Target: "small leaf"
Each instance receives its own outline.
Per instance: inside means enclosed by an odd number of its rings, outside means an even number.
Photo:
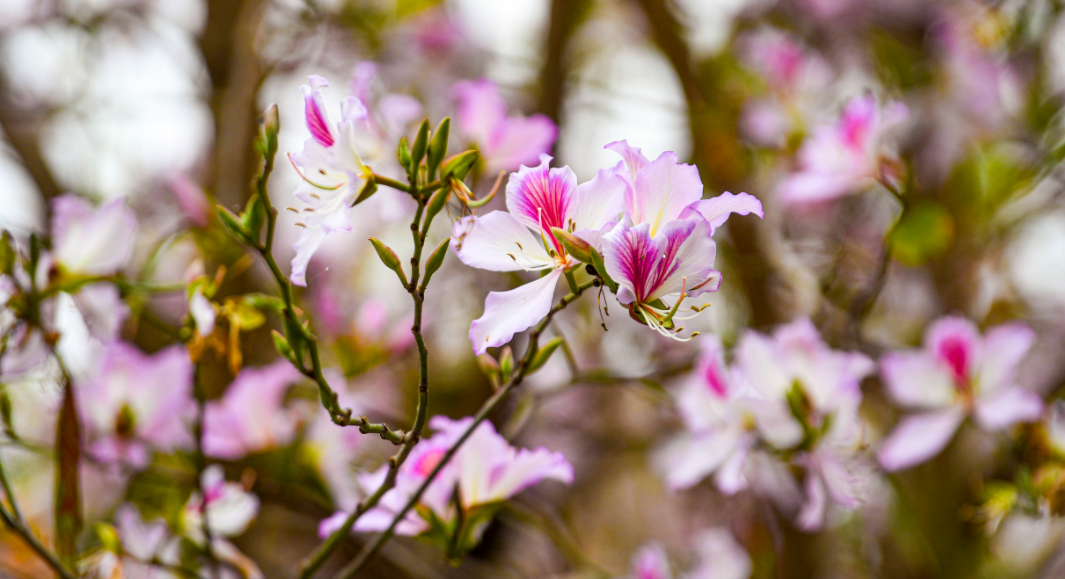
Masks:
[[[424,279],[420,287],[424,290],[427,287],[431,278],[441,266],[446,256],[451,238],[445,238],[432,253],[427,260]]]
[[[384,265],[396,273],[404,286],[407,286],[408,282],[397,255],[391,248],[375,238],[369,238],[380,259]]]
[[[244,303],[251,307],[259,309],[266,309],[280,312],[285,307],[285,303],[281,298],[261,293],[249,293],[242,297]]]
[[[540,347],[531,361],[526,371],[526,375],[530,375],[538,370],[549,360],[551,356],[564,342],[564,338],[559,335],[541,346]]]
[[[439,166],[447,152],[449,135],[450,117],[445,117],[438,126],[428,146],[428,152],[427,165],[430,175],[434,173]]]

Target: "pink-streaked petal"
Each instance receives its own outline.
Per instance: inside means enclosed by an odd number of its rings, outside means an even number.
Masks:
[[[527,118],[513,117],[508,118],[492,143],[482,149],[487,171],[512,170],[526,164],[532,164],[542,155],[550,152],[557,138],[558,130],[554,122],[546,116],[538,114]]]
[[[491,142],[495,134],[501,130],[506,121],[507,115],[506,103],[495,84],[490,80],[482,78],[475,81],[465,81],[456,84],[452,90],[457,100],[456,120],[459,129],[469,138],[483,147]]]
[[[716,197],[695,202],[691,207],[705,218],[711,226],[711,233],[715,232],[733,213],[741,215],[754,214],[761,218],[765,218],[762,203],[755,197],[746,193],[735,194],[725,192]]]
[[[981,347],[982,341],[979,330],[973,322],[965,318],[947,317],[934,322],[926,331],[924,342],[926,347],[944,367],[949,369],[958,383],[963,383],[973,377],[977,361],[982,358],[983,352]]]
[[[673,575],[664,549],[657,542],[641,547],[633,557],[631,579],[672,579]]]
[[[306,271],[310,260],[316,251],[320,248],[328,234],[321,228],[303,228],[297,241],[294,245],[296,253],[292,260],[290,277],[292,284],[306,288]]]
[[[669,295],[680,293],[683,289],[689,297],[695,297],[703,293],[717,291],[721,281],[721,274],[713,269],[716,253],[716,247],[709,224],[704,219],[696,220],[680,220],[667,223],[661,230],[661,238],[657,239],[660,259],[652,277],[648,299],[652,300]]]
[[[536,167],[522,166],[519,171],[511,175],[506,188],[506,203],[508,211],[529,228],[535,231],[543,231],[546,236],[551,236],[550,231],[552,227],[567,229],[577,210],[577,185],[576,176],[569,167],[549,168],[551,157],[545,154],[540,156],[540,165]]]
[[[650,224],[631,225],[627,215],[618,226],[603,238],[603,257],[607,272],[619,285],[617,297],[622,304],[629,304],[645,297],[644,291],[645,281],[650,275],[651,268],[656,260],[658,249],[649,234]]]
[[[996,431],[1006,429],[1018,423],[1025,422],[1033,422],[1039,419],[1044,409],[1044,404],[1041,398],[1032,391],[1019,387],[1009,387],[1000,390],[989,396],[978,399],[975,408],[975,417],[983,428]]]
[[[608,169],[600,169],[592,180],[582,184],[578,188],[576,209],[574,219],[576,231],[600,231],[606,226],[616,223],[620,214],[624,211],[624,199],[627,186],[623,179]]]
[[[977,365],[979,396],[986,396],[1012,384],[1018,367],[1027,354],[1035,340],[1035,333],[1025,325],[1018,323],[1010,323],[991,328],[985,335],[983,345],[983,354]]]
[[[643,154],[641,149],[629,145],[625,139],[607,144],[604,148],[617,153],[622,157],[627,171],[624,175],[630,187],[634,186],[638,172],[650,163],[649,159]]]
[[[902,406],[917,408],[934,408],[948,406],[955,400],[956,390],[952,373],[927,352],[920,351],[910,352],[889,352],[880,359],[880,366],[885,385],[893,400]]]
[[[538,238],[521,222],[510,213],[502,211],[494,211],[482,216],[467,216],[454,225],[451,245],[459,259],[468,266],[495,271],[537,270],[553,266],[555,262],[544,248],[542,239]]]
[[[308,129],[313,139],[324,147],[331,147],[335,142],[320,91],[322,87],[330,86],[327,79],[317,75],[311,75],[309,79],[310,85],[302,85],[301,90],[304,96],[305,110],[305,118]]]
[[[956,406],[944,410],[914,415],[903,418],[884,442],[878,453],[879,462],[888,471],[903,470],[924,462],[935,456],[947,446],[965,417],[964,411]]]
[[[567,484],[573,483],[574,470],[563,454],[543,448],[534,449],[518,449],[501,474],[491,483],[491,495],[485,500],[493,502],[505,500],[544,480],[554,480]]]
[[[509,342],[515,334],[525,330],[542,320],[550,310],[557,282],[562,273],[561,269],[555,269],[542,278],[506,292],[490,292],[486,300],[484,315],[472,323],[469,336],[476,355],[484,354],[487,348],[500,346]]]
[[[667,151],[645,167],[636,176],[631,201],[627,208],[635,224],[651,223],[650,235],[654,237],[671,221],[679,218],[684,209],[701,199],[703,186],[696,166],[679,163],[677,155],[673,152]]]

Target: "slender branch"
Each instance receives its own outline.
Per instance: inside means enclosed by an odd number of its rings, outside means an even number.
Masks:
[[[437,464],[399,512],[394,516],[388,528],[372,543],[366,546],[352,562],[335,576],[344,579],[350,579],[372,558],[393,535],[397,525],[418,502],[426,490],[474,431],[509,393],[511,389],[520,384],[524,378],[529,364],[538,351],[538,339],[552,319],[554,315],[579,298],[584,291],[599,284],[598,279],[579,285],[576,292],[568,294],[552,307],[548,314],[531,332],[527,349],[507,383],[485,402],[475,415],[472,423],[445,453]]]
[[[75,579],[75,575],[63,565],[55,555],[33,535],[33,533],[21,523],[15,519],[5,506],[0,505],[0,519],[26,542],[30,548],[40,556],[57,574],[62,579]]]

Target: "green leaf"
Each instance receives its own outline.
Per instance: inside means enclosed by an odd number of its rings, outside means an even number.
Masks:
[[[426,263],[424,280],[421,284],[422,289],[427,287],[431,278],[441,266],[446,256],[451,238],[445,238],[430,255]]]
[[[907,209],[891,232],[889,241],[893,257],[901,263],[912,266],[920,265],[942,254],[952,243],[954,231],[954,221],[949,212],[939,203],[932,201],[922,201]]]
[[[439,166],[447,152],[449,135],[450,117],[445,117],[438,126],[428,146],[428,151],[427,166],[431,176]]]
[[[391,248],[375,238],[369,238],[380,259],[384,265],[396,273],[404,286],[408,286],[408,282],[397,255]]]
[[[559,335],[544,344],[539,348],[530,363],[526,371],[526,375],[530,375],[538,370],[549,360],[552,355],[564,342],[564,338]]]
[[[80,428],[72,386],[68,382],[64,387],[62,403],[57,422],[55,457],[56,461],[55,480],[55,543],[57,554],[60,560],[71,568],[75,567],[77,551],[77,539],[82,527],[79,466],[81,449],[80,444]]]

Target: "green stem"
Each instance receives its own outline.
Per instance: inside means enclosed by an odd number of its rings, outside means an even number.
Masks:
[[[336,578],[350,579],[372,558],[393,535],[396,527],[416,504],[432,482],[455,455],[464,443],[513,388],[522,382],[529,364],[538,351],[538,339],[555,314],[577,299],[584,291],[598,284],[598,279],[579,285],[576,292],[567,295],[554,305],[547,315],[531,332],[526,352],[508,382],[486,401],[474,416],[473,422],[463,433],[453,446],[448,449],[434,468],[404,506],[393,518],[388,528],[372,543],[366,546],[352,562],[337,573]]]

